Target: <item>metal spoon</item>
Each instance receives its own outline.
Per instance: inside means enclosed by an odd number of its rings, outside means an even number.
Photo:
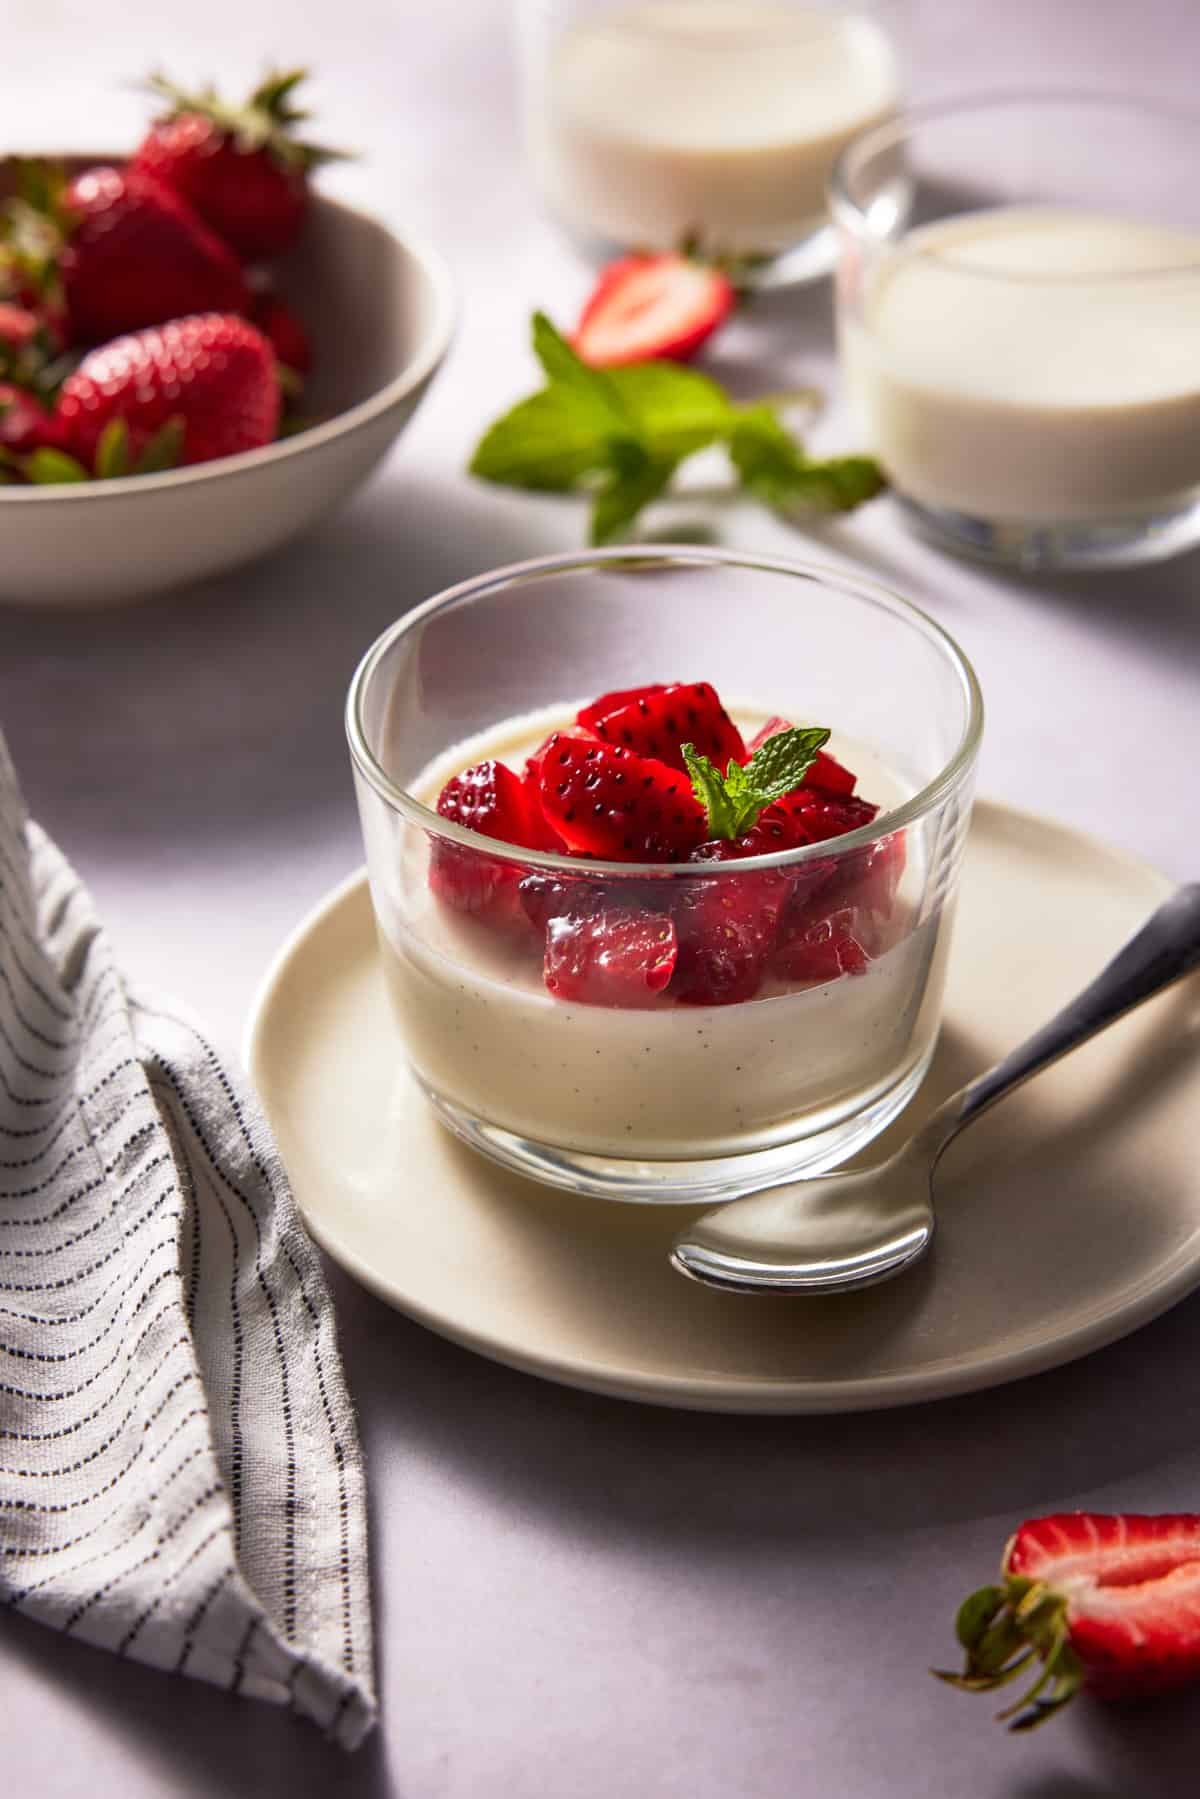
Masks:
[[[1169,898],[1083,992],[1022,1045],[945,1101],[901,1150],[874,1167],[789,1183],[743,1197],[708,1211],[679,1233],[671,1253],[671,1264],[683,1274],[712,1286],[747,1292],[831,1293],[869,1286],[890,1278],[920,1259],[933,1236],[932,1177],[943,1152],[960,1130],[1008,1093],[1200,964],[1200,884],[1189,884]]]

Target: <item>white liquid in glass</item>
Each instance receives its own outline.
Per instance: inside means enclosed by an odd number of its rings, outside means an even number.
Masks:
[[[1084,211],[1042,207],[996,209],[947,219],[914,232],[869,283],[861,319],[842,319],[843,354],[850,387],[870,441],[898,489],[923,504],[992,522],[1052,523],[1137,516],[1185,505],[1200,484],[1200,236]]]

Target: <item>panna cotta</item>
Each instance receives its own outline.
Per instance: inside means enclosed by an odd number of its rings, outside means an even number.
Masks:
[[[758,256],[784,252],[825,223],[825,186],[837,155],[856,134],[892,113],[900,95],[897,60],[889,37],[868,13],[775,0],[642,0],[642,4],[585,9],[537,56],[531,51],[526,83],[527,137],[534,172],[553,212],[579,236],[619,246],[670,250],[690,238],[712,253]]]
[[[836,836],[902,804],[913,788],[864,746],[833,737],[814,767],[839,790],[803,788],[796,803],[823,852],[802,866],[741,872],[722,859],[778,848],[770,839],[694,847],[686,864],[671,859],[631,876],[588,872],[588,852],[575,847],[579,877],[523,864],[519,845],[492,856],[428,832],[405,835],[392,897],[376,901],[385,971],[409,1060],[434,1101],[520,1138],[588,1155],[653,1162],[734,1155],[781,1146],[863,1112],[928,1060],[939,1020],[948,934],[903,832],[886,834],[839,857]],[[459,822],[470,815],[487,835],[529,827],[520,790],[541,786],[549,827],[587,832],[577,798],[595,810],[663,765],[622,744],[624,713],[585,729],[589,710],[565,707],[509,721],[440,755],[410,787],[415,798]],[[675,830],[676,808],[695,804],[686,772],[667,793],[654,829]],[[762,724],[762,717],[739,711],[727,724],[740,745]],[[700,740],[705,726],[687,718],[687,690],[681,689],[680,729]],[[705,835],[690,813],[680,830]]]
[[[1049,524],[1121,520],[1178,511],[1200,493],[1200,236],[1129,219],[1058,207],[1000,207],[941,220],[913,231],[862,276],[853,304],[842,304],[841,349],[851,395],[873,449],[896,489],[919,504],[995,524]]]

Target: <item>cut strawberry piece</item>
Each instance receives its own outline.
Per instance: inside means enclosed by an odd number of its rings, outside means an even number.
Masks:
[[[35,396],[24,388],[0,381],[0,446],[16,455],[28,453],[40,447],[59,447],[62,435],[57,419],[43,407]]]
[[[706,817],[685,776],[661,762],[637,755],[625,748],[556,732],[538,763],[538,785],[545,818],[571,850],[616,860],[682,860],[702,838]]]
[[[711,1005],[735,1003],[753,998],[760,987],[790,888],[790,877],[783,871],[767,871],[682,883],[674,904],[679,953],[672,993],[684,1003]],[[736,843],[716,839],[699,846],[689,859],[694,862],[723,862],[765,852],[756,827]]]
[[[856,776],[825,751],[820,750],[804,776],[802,784],[807,787],[817,787],[834,794],[851,795],[856,785]],[[746,761],[771,738],[784,731],[794,728],[788,720],[774,715],[746,747],[746,754],[738,760]]]
[[[772,971],[784,980],[801,985],[822,984],[839,979],[843,975],[864,974],[872,959],[864,942],[870,932],[862,914],[852,908],[841,908],[807,923],[802,920],[794,926],[785,924],[772,958]]]
[[[522,779],[502,763],[490,760],[468,768],[444,785],[436,809],[441,817],[518,848],[535,848],[538,833]],[[518,886],[523,874],[519,863],[507,863],[463,845],[435,838],[431,845],[429,884],[439,898],[456,910],[498,921],[516,919],[519,915]]]
[[[1103,1698],[1145,1696],[1200,1680],[1200,1514],[1106,1515],[1075,1512],[1023,1522],[1006,1547],[999,1584],[978,1590],[960,1609],[956,1631],[968,1658],[963,1674],[942,1673],[940,1677],[969,1691],[986,1691],[1006,1683],[1032,1655],[1044,1665],[1036,1686],[1000,1717],[1011,1719],[1013,1730],[1029,1729],[1063,1707],[1084,1684]]]
[[[820,789],[803,785],[765,810],[763,816],[779,817],[787,821],[789,828],[796,832],[798,841],[816,842],[827,841],[870,824],[878,814],[879,807],[854,795],[837,796]]]
[[[675,925],[665,913],[602,904],[594,909],[586,904],[582,908],[553,912],[546,926],[544,984],[557,999],[593,1005],[633,1008],[651,1006],[659,1000],[671,979],[677,956]]]
[[[618,744],[683,771],[685,767],[680,745],[689,742],[723,771],[731,759],[742,761],[746,751],[739,731],[728,716],[714,688],[706,683],[674,683],[605,695],[578,714],[578,723],[603,741]]]
[[[584,309],[571,343],[580,357],[594,367],[612,367],[663,358],[686,360],[719,327],[735,305],[736,292],[725,274],[676,253],[626,256],[604,269]]]

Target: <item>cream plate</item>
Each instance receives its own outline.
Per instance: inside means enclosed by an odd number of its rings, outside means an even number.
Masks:
[[[688,1209],[603,1203],[540,1187],[491,1166],[438,1125],[408,1076],[381,979],[365,876],[343,884],[293,935],[267,976],[250,1023],[247,1057],[311,1231],[328,1252],[371,1290],[432,1329],[485,1355],[536,1375],[617,1396],[700,1410],[796,1413],[882,1408],[982,1388],[1063,1363],[1137,1328],[1200,1283],[1200,1194],[1195,1131],[1200,1112],[1200,986],[1195,978],[1146,1006],[1005,1102],[950,1148],[937,1177],[938,1239],[917,1270],[872,1291],[823,1299],[725,1295],[685,1281],[667,1267],[667,1250]],[[975,808],[952,955],[945,1028],[933,1069],[917,1101],[867,1155],[883,1153],[949,1092],[1011,1048],[1079,989],[1171,889],[1163,875],[1050,821],[985,803]]]

